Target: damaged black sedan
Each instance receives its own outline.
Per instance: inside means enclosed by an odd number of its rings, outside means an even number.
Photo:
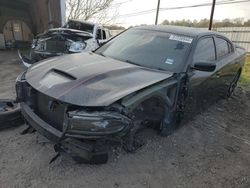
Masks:
[[[22,113],[28,124],[34,129],[55,143],[56,151],[65,151],[77,160],[81,159],[87,162],[96,163],[105,163],[108,158],[108,146],[114,141],[120,141],[127,151],[133,152],[141,145],[136,138],[138,131],[145,127],[151,127],[158,130],[160,134],[168,135],[172,133],[186,114],[197,114],[201,107],[205,107],[222,97],[229,97],[236,86],[244,63],[245,51],[231,43],[231,41],[219,33],[190,28],[166,26],[147,26],[130,29],[114,38],[93,52],[68,55],[49,60],[53,63],[44,61],[31,67],[17,78],[16,87],[18,101],[20,102]]]

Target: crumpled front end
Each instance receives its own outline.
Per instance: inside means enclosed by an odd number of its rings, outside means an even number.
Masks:
[[[45,95],[31,87],[25,80],[25,73],[24,73],[18,77],[16,81],[16,85],[17,99],[20,103],[22,113],[28,124],[41,134],[50,140],[55,143],[55,149],[58,151],[65,151],[75,158],[80,158],[89,163],[103,163],[107,162],[108,156],[108,147],[110,141],[120,139],[128,133],[131,127],[131,120],[127,116],[120,113],[119,110],[114,110],[102,108],[98,108],[92,109],[68,104]]]
[[[32,49],[33,49],[35,53],[45,55],[59,55],[69,53],[76,53],[81,52],[85,49],[87,45],[84,39],[85,38],[77,37],[79,38],[75,37],[74,38],[67,36],[60,35],[51,36],[51,37],[35,39],[32,44]]]
[[[88,53],[83,53],[56,59],[51,65],[46,61],[33,66],[23,74],[19,76],[16,83],[17,99],[21,104],[21,108],[23,115],[28,123],[37,131],[55,143],[57,152],[62,149],[74,156],[80,156],[91,163],[96,157],[103,160],[97,161],[102,163],[107,161],[107,148],[115,143],[122,145],[125,150],[129,152],[134,152],[144,144],[137,137],[138,132],[147,127],[151,127],[160,130],[159,126],[167,109],[174,111],[176,106],[177,80],[175,76],[171,73],[142,68],[137,66],[111,59],[107,59],[102,56]],[[99,66],[99,63],[105,63],[105,66]],[[98,157],[99,154],[106,157]]]
[[[99,46],[96,44],[94,49],[92,49],[93,47],[93,37],[91,33],[81,34],[75,33],[71,31],[53,30],[53,32],[49,32],[42,35],[40,35],[32,41],[31,48],[29,54],[25,54],[20,51],[18,53],[20,58],[25,66],[28,67],[37,62],[41,60],[56,56],[59,56],[65,54],[78,53],[86,51],[93,50]]]

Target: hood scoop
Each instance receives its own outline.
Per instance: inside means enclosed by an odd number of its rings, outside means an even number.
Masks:
[[[44,76],[41,80],[40,83],[41,87],[51,88],[56,85],[66,83],[77,79],[72,75],[66,72],[56,69],[52,69],[46,74]]]
[[[71,80],[77,80],[75,79],[77,78],[72,75],[68,73],[61,70],[55,69],[55,68],[51,70],[53,72],[57,74],[65,77]]]

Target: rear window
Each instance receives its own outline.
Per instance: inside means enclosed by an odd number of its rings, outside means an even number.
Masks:
[[[216,45],[217,57],[218,59],[223,57],[230,53],[230,51],[229,46],[227,41],[221,38],[216,37]]]

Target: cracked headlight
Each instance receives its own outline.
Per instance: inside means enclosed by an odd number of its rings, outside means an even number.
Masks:
[[[36,47],[37,41],[38,40],[34,39],[32,41],[31,48],[34,49]]]
[[[86,43],[80,42],[73,42],[70,44],[69,51],[72,52],[77,52],[75,53],[80,52],[86,48]]]
[[[35,50],[41,51],[45,51],[46,49],[46,42],[44,41],[38,41],[36,44],[35,48],[34,46]]]
[[[130,119],[118,113],[114,112],[92,112],[78,111],[80,112],[72,111],[74,112],[69,112],[68,125],[68,132],[71,133],[89,135],[104,135],[117,133],[123,130],[129,126],[130,124]]]

